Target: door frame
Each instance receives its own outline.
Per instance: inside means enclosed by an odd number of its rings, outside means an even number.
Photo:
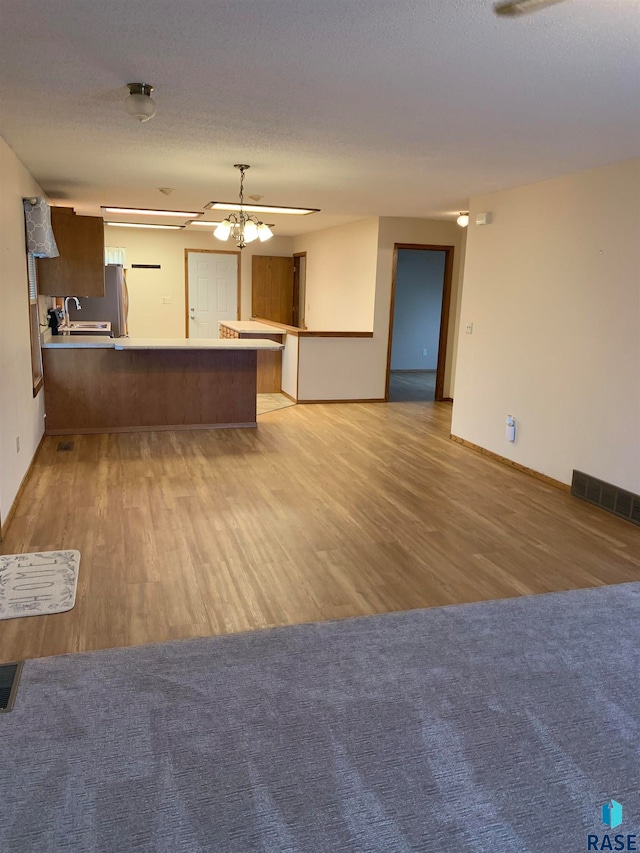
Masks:
[[[306,329],[305,321],[306,295],[306,274],[307,252],[305,251],[293,253],[294,264],[293,267],[293,284],[294,306],[295,304],[296,289],[297,289],[298,301],[298,328]],[[300,304],[300,284],[299,265],[296,271],[296,258],[302,258],[305,258],[305,300]]]
[[[439,403],[451,398],[444,398],[444,377],[445,373],[452,287],[453,265],[455,247],[451,245],[443,245],[400,243],[394,243],[393,256],[391,297],[390,304],[389,323],[385,401],[389,401],[389,395],[393,331],[398,255],[398,249],[404,249],[426,251],[445,251],[445,260],[438,352],[434,400]]]
[[[211,254],[230,254],[237,255],[237,320],[241,319],[241,251],[211,249],[189,248],[185,248],[184,253],[185,275],[184,297],[185,319],[185,337],[189,339],[189,282],[188,255],[190,252]]]

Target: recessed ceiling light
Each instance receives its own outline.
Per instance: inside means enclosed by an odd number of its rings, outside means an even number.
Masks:
[[[245,204],[217,202],[213,201],[205,205],[205,209],[219,209],[231,211],[238,211],[242,210],[254,213],[261,212],[275,214],[301,215],[305,215],[321,211],[318,209],[311,209],[291,207],[283,207],[267,205],[249,205]]]
[[[184,225],[154,224],[148,223],[135,223],[113,222],[106,221],[104,224],[111,227],[141,228],[171,230],[180,230],[184,228]]]
[[[151,209],[129,208],[121,207],[101,206],[101,209],[107,212],[112,213],[157,216],[166,216],[190,218],[200,216],[202,212]]]

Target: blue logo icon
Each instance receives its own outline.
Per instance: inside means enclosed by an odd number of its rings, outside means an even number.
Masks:
[[[615,800],[611,799],[610,803],[605,803],[602,807],[602,823],[612,829],[614,829],[622,823],[622,805]]]

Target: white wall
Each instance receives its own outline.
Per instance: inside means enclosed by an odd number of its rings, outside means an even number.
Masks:
[[[473,321],[473,335],[460,334],[452,431],[456,435],[568,484],[575,468],[637,493],[640,487],[640,159],[472,199],[471,223],[477,212],[492,211],[492,225],[469,227],[460,329]],[[514,445],[504,439],[504,423],[507,413],[516,417],[519,431]]]
[[[398,255],[394,308],[391,370],[436,370],[437,364],[446,252],[400,249]]]
[[[294,238],[294,252],[307,252],[305,295],[306,299],[304,320],[308,330],[341,331],[372,331],[375,293],[376,259],[378,235],[378,218],[370,218],[304,235]]]
[[[44,195],[42,190],[23,166],[2,138],[0,138],[0,272],[0,517],[5,520],[33,457],[44,431],[44,395],[41,390],[34,400],[31,365],[28,287],[24,222],[22,199],[27,196]],[[20,453],[16,452],[16,436],[20,437]]]
[[[105,245],[126,248],[127,264],[161,264],[161,270],[127,269],[127,281],[130,297],[129,330],[130,336],[147,337],[184,337],[185,331],[185,249],[206,249],[235,250],[235,243],[217,241],[208,230],[200,231],[190,230],[170,231],[105,227]],[[291,255],[293,251],[293,238],[275,236],[266,243],[252,243],[241,251],[241,319],[249,319],[251,315],[251,274],[253,254],[264,255]],[[171,304],[162,304],[165,297],[172,299]]]
[[[282,368],[281,387],[284,392],[294,399],[298,398],[298,365],[299,339],[296,335],[287,334],[284,340],[285,347],[282,353]]]

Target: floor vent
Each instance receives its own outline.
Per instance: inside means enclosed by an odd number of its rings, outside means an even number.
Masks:
[[[58,451],[72,451],[74,448],[74,441],[62,441],[58,443],[57,448]]]
[[[635,524],[640,525],[640,496],[604,482],[587,474],[574,470],[572,479],[571,494],[604,509]]]
[[[17,691],[23,664],[22,662],[14,663],[0,665],[0,713],[11,712]]]

